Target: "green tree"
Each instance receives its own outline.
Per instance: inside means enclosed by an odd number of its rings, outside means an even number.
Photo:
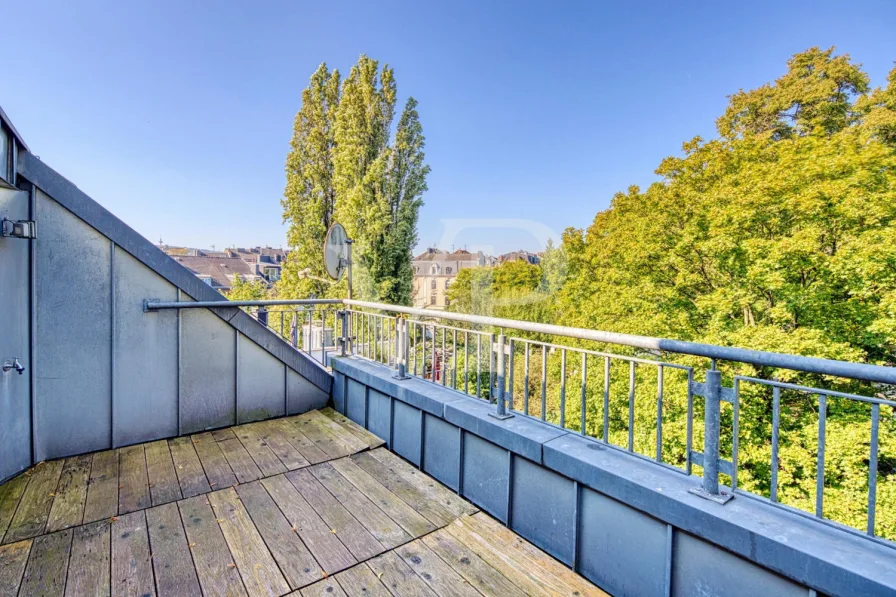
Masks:
[[[226,294],[228,299],[234,301],[242,301],[263,300],[268,293],[268,289],[264,282],[260,280],[246,281],[240,274],[234,275],[233,284],[230,290]]]

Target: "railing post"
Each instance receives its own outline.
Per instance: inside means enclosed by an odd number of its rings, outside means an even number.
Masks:
[[[503,333],[497,336],[497,368],[495,384],[496,406],[496,412],[488,414],[493,417],[501,420],[511,418],[513,415],[506,412],[505,395],[505,381],[506,377],[505,354],[505,337]]]
[[[404,318],[396,317],[395,322],[395,344],[397,372],[393,375],[393,379],[400,380],[410,379],[407,373],[409,346],[408,321]]]
[[[703,488],[706,493],[713,495],[719,495],[719,457],[720,423],[721,375],[720,371],[713,369],[706,372],[705,394],[704,447]]]
[[[348,340],[348,327],[347,323],[348,319],[348,311],[344,309],[339,311],[340,319],[341,330],[340,347],[340,355],[344,357],[346,354],[346,347]]]

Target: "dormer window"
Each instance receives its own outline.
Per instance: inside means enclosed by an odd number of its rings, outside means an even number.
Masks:
[[[0,123],[0,178],[12,183],[11,168],[11,164],[12,142],[11,137],[7,130]]]

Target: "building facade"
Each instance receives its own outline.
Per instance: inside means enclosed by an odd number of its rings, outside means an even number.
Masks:
[[[228,248],[221,251],[166,245],[160,242],[158,247],[209,285],[219,291],[226,292],[230,290],[237,275],[246,281],[264,281],[268,286],[280,279],[282,266],[287,254],[286,250],[267,247],[237,248]]]
[[[440,310],[446,309],[450,305],[447,295],[447,291],[456,278],[461,269],[490,265],[491,259],[481,252],[474,253],[461,249],[451,252],[444,251],[434,248],[430,248],[421,254],[415,257],[412,264],[414,273],[413,286],[413,307]]]

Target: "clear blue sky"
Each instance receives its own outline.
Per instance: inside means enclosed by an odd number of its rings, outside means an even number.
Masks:
[[[783,73],[788,56],[813,45],[834,46],[863,64],[877,86],[896,60],[896,2],[715,3],[677,2],[299,2],[190,2],[163,0],[149,2],[33,1],[3,3],[4,43],[0,103],[36,154],[148,238],[189,246],[284,244],[280,203],[284,182],[284,161],[301,92],[314,68],[322,61],[345,72],[362,52],[394,66],[401,102],[410,94],[418,99],[432,172],[419,226],[421,247],[444,238],[444,218],[524,219],[540,223],[542,231],[586,226],[618,190],[652,181],[657,163],[695,135],[714,136],[714,120],[724,109],[727,94],[771,80]],[[540,249],[537,232],[491,227],[465,229],[453,243],[504,251],[516,248]]]

